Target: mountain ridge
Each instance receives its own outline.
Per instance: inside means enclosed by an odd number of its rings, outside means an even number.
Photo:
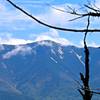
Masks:
[[[78,93],[76,88],[80,86],[77,84],[76,80],[80,81],[79,73],[84,71],[84,48],[78,48],[74,46],[62,46],[62,45],[55,42],[49,41],[45,40],[47,41],[41,41],[24,45],[10,46],[12,45],[3,45],[4,49],[0,51],[0,79],[5,81],[9,83],[12,87],[14,86],[16,90],[20,91],[23,95],[27,96],[34,99],[35,100],[61,100],[65,100],[69,98],[69,100],[72,100],[73,98],[77,98],[77,100],[80,100],[80,94]],[[90,61],[91,71],[90,75],[91,77],[90,82],[92,87],[94,88],[99,87],[99,82],[100,84],[99,78],[100,72],[99,74],[100,58],[98,55],[100,51],[100,49],[98,48],[89,47],[90,53]],[[5,91],[12,93],[12,92],[9,88],[11,89],[12,88],[8,86],[8,89],[6,88]],[[1,87],[5,87],[7,86],[5,85]]]

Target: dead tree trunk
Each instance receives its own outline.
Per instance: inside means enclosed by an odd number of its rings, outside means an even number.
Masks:
[[[81,73],[80,72],[80,77],[82,81],[83,85],[81,88],[81,89],[78,90],[82,96],[83,98],[83,100],[91,100],[93,95],[92,90],[91,92],[89,83],[90,75],[89,77],[90,72],[89,59],[89,50],[86,43],[85,38],[84,40],[84,47],[85,51],[84,49],[85,57],[85,75],[84,75]]]
[[[90,71],[90,70],[89,66],[90,68],[89,63],[89,50],[86,44],[86,41],[84,39],[84,46],[85,52],[84,50],[85,54],[85,72],[84,85],[84,93],[83,100],[91,100],[92,96],[92,93],[90,89],[89,83],[90,75],[89,77]]]
[[[86,43],[86,38],[88,31],[85,32],[84,41],[84,46],[85,60],[85,74],[84,76],[81,72],[80,75],[80,77],[83,84],[81,88],[80,90],[79,88],[79,91],[83,98],[83,100],[91,100],[92,98],[93,93],[92,92],[90,89],[89,81],[90,79],[90,74],[89,76],[90,72],[89,58],[89,50]],[[87,29],[88,30],[90,23],[90,19],[89,21],[90,17],[91,16],[88,16],[88,20]]]

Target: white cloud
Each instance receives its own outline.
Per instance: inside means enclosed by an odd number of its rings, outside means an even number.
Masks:
[[[87,46],[92,47],[100,47],[100,44],[98,44],[94,42],[87,42]],[[80,47],[84,47],[83,41],[80,41]]]
[[[24,22],[28,21],[32,21],[30,19],[32,18],[30,18],[21,12],[15,9],[15,8],[11,10],[8,10],[8,5],[7,7],[6,2],[4,5],[4,2],[1,6],[0,4],[0,12],[1,10],[0,15],[0,22],[3,22],[1,23],[0,24],[1,25],[8,24],[12,24],[12,27],[14,23],[16,26],[16,21],[21,20],[25,21]],[[56,25],[66,25],[68,21],[68,19],[73,18],[73,16],[67,13],[62,12],[52,8],[52,7],[49,9],[48,10],[46,13],[39,14],[35,16],[42,20],[48,22],[46,23],[50,23]],[[67,5],[65,4],[61,5],[55,5],[53,6],[59,9],[66,10],[65,6]],[[70,6],[74,6],[76,5],[72,5]],[[34,21],[33,19],[32,23]],[[70,24],[69,22],[68,24]],[[33,14],[34,16],[34,13]],[[35,24],[36,26],[36,23]]]
[[[5,43],[6,44],[14,45],[25,44],[34,42],[30,40],[18,39],[12,38],[14,39],[7,40],[9,41],[4,41]]]
[[[40,45],[51,46],[53,45],[52,42],[42,41],[39,41],[37,42],[39,46]]]
[[[59,36],[59,34],[57,30],[53,29],[49,29],[49,30],[50,31],[43,34],[48,35],[54,38],[60,37]]]
[[[10,51],[3,55],[3,59],[8,59],[12,57],[13,56],[17,55],[19,53],[23,55],[30,54],[32,49],[31,47],[25,46],[16,46],[15,49],[14,49],[11,51]]]
[[[50,24],[53,25],[64,27],[71,28],[81,28],[79,27],[85,28],[82,26],[86,26],[87,19],[85,22],[83,18],[83,20],[82,23],[80,20],[72,22],[68,21],[69,20],[74,18],[76,16],[73,16],[70,14],[59,11],[51,7],[47,12],[40,14],[40,13],[36,15],[37,17],[38,18],[45,22]],[[0,3],[0,25],[7,25],[12,28],[12,26],[15,31],[18,30],[24,30],[28,31],[30,29],[28,28],[27,28],[23,25],[26,25],[26,23],[24,24],[16,23],[16,21],[19,21],[17,20],[24,22],[26,22],[30,20],[31,22],[30,18],[25,15],[19,11],[15,9],[10,9],[9,11],[9,6],[6,6],[6,4],[2,4],[2,6]],[[49,32],[44,33],[39,35],[38,37],[37,35],[36,41],[45,40],[52,40],[56,42],[60,43],[64,45],[68,45],[72,44],[72,45],[74,44],[67,39],[60,37],[57,31],[52,29],[50,29]],[[20,44],[24,44],[34,42],[30,40],[18,39],[14,38],[10,38],[4,39],[0,38],[0,43],[3,44],[13,44],[11,45]],[[54,5],[52,6],[62,10],[66,10],[66,5],[70,5],[73,8],[79,9],[80,7],[80,5],[70,4],[65,4],[61,5]],[[35,25],[37,24],[32,21],[32,25],[30,24],[27,24],[29,26],[33,27],[33,26],[33,23]],[[98,0],[96,0],[96,5],[99,5],[100,3],[100,1]],[[36,29],[37,31],[39,27],[37,27]],[[94,20],[95,22],[93,23],[96,23],[96,21]],[[98,23],[99,25],[99,21],[97,21]],[[30,11],[30,6],[29,9]],[[34,16],[34,11],[33,14]],[[22,27],[19,26],[21,25]]]
[[[74,23],[70,21],[67,21],[74,18],[75,16],[74,14],[74,16],[70,14],[63,12],[60,11],[53,8],[54,7],[58,8],[56,9],[66,10],[66,5],[69,5],[73,8],[79,9],[77,8],[81,7],[79,5],[71,4],[65,4],[61,5],[53,5],[53,7],[50,7],[47,12],[43,13],[40,14],[40,13],[36,15],[35,16],[33,11],[33,15],[40,19],[41,21],[45,21],[45,22],[50,24],[52,25],[56,25],[60,27],[70,27],[68,28],[75,27],[73,28],[77,27],[77,28],[81,26],[76,26],[79,25],[77,23],[81,22],[79,21],[75,21]],[[33,20],[31,21],[29,17],[19,11],[15,9],[9,10],[8,9],[6,5],[1,5],[3,6],[2,9],[4,10],[1,10],[0,21],[1,22],[0,25],[8,25],[9,27],[9,24],[13,27],[14,24],[14,29],[17,30],[21,30],[19,29],[25,30],[26,27],[24,25],[27,25],[27,23],[25,24],[20,27],[18,27],[17,23],[15,22],[19,20],[20,22],[21,20],[24,22],[28,21],[33,23],[28,24],[27,28],[28,26],[32,27],[33,25],[37,26],[37,23],[32,22],[35,20]],[[75,23],[77,24],[77,25],[72,25]],[[31,10],[30,7],[27,9]],[[20,24],[18,25],[20,26]],[[83,25],[82,23],[81,25]],[[84,24],[84,21],[83,22]]]
[[[24,44],[30,43],[34,42],[30,40],[19,39],[13,38],[9,38],[11,39],[0,39],[0,44],[15,45]]]
[[[77,9],[81,8],[80,5],[76,4],[78,5],[74,4],[70,4],[66,3],[67,4],[59,5],[53,5],[53,6],[49,8],[48,12],[44,13],[41,14],[37,16],[39,19],[43,21],[52,25],[59,26],[60,27],[75,28],[81,28],[79,27],[84,26],[87,24],[85,22],[88,20],[84,21],[85,20],[83,17],[83,21],[81,18],[81,20],[79,19],[75,21],[68,21],[74,18],[78,17],[78,16],[68,13],[68,12],[70,9],[69,10],[67,6],[69,6],[73,8]],[[64,11],[61,11],[62,10]]]
[[[2,19],[2,20],[4,19],[6,21],[10,22],[11,21],[11,22],[19,19],[19,20],[28,20],[31,19],[27,16],[26,15],[15,9],[12,9],[10,10],[8,9],[8,7],[6,6],[6,4],[3,3],[2,5],[0,4],[1,15],[0,15],[0,19]],[[2,16],[3,16],[3,17]],[[5,19],[6,19],[6,20]]]
[[[33,41],[31,37],[31,40],[20,39],[12,37],[13,36],[9,33],[6,33],[5,37],[4,34],[1,34],[0,40],[0,44],[16,45],[23,44],[31,43],[36,41],[49,40],[59,43],[63,45],[72,45],[72,43],[68,40],[64,38],[60,37],[58,31],[53,29],[50,29],[49,31],[42,33],[39,35],[35,35],[34,39],[35,38]],[[46,45],[51,46],[51,44],[42,42],[40,43],[41,42],[37,42],[42,45]],[[32,37],[32,34],[31,35]]]
[[[9,9],[9,6],[12,6],[8,4],[7,6],[6,3],[8,2],[3,2],[5,3],[0,4],[0,26],[5,27],[6,27],[6,29],[21,30],[25,30],[26,26],[28,27],[32,27],[33,24],[34,26],[33,22],[34,24],[34,19],[33,21],[29,20],[32,18],[30,18],[21,12],[15,9],[16,8],[12,9]],[[20,22],[23,22],[25,24],[20,24]],[[28,25],[26,24],[29,23]]]
[[[34,41],[30,40],[20,39],[12,37],[12,34],[8,33],[2,33],[4,34],[0,33],[0,44],[5,44],[12,45],[16,45],[23,44],[32,43]]]
[[[99,9],[100,7],[100,0],[95,0],[95,4]]]
[[[0,4],[0,11],[4,11],[6,9],[4,5]]]
[[[42,33],[40,35],[39,34],[35,40],[36,41],[49,40],[59,43],[62,45],[72,45],[72,43],[68,40],[64,38],[60,37],[58,31],[53,29],[50,29],[48,32]]]
[[[72,45],[72,43],[68,40],[64,38],[59,38],[61,37],[57,38],[53,38],[49,36],[43,35],[39,36],[38,36],[35,41],[50,40],[56,42],[62,45]]]
[[[43,13],[43,14],[37,16],[39,19],[43,21],[52,25],[64,26],[64,25],[68,24],[68,18],[71,18],[69,14],[61,12],[52,8],[50,8],[47,13]],[[58,7],[56,8],[63,9],[65,8]]]
[[[78,26],[77,27],[77,28],[80,27],[81,24],[78,24],[82,21],[74,21],[74,23],[72,22],[67,20],[69,20],[75,18],[75,15],[74,15],[67,13],[57,10],[58,9],[59,9],[67,11],[71,9],[66,10],[67,5],[72,6],[70,7],[78,9],[81,8],[80,5],[76,4],[71,4],[65,3],[67,4],[57,5],[53,5],[53,7],[50,7],[47,12],[40,14],[40,13],[35,16],[43,21],[47,21],[45,22],[47,23],[60,26],[65,26],[65,27],[67,26],[72,27],[75,22]],[[1,24],[5,23],[3,22],[15,24],[13,23],[18,20],[29,21],[29,20],[31,21],[29,17],[17,10],[16,9],[8,10],[7,6],[2,4],[2,6],[0,8],[1,12],[0,17],[0,22],[2,22]],[[100,4],[100,2],[97,0],[96,0],[96,4]],[[82,24],[83,26],[84,21],[83,19]],[[30,10],[31,7],[27,8]],[[74,25],[74,29],[76,26],[76,25]],[[17,29],[19,28],[14,27]],[[24,4],[26,2],[25,0]],[[86,19],[85,23],[87,21]],[[33,14],[34,16],[34,11]],[[34,24],[33,20],[32,21]],[[29,25],[31,26],[30,23]],[[56,7],[57,9],[55,9]],[[36,23],[35,24],[36,26]],[[23,30],[23,27],[22,28]]]

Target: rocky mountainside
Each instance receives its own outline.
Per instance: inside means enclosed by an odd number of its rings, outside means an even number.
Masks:
[[[43,41],[35,42],[34,43],[23,45],[15,45],[17,46],[11,45],[4,45],[0,46],[0,100],[66,100],[66,99],[70,100],[74,100],[75,97],[77,100],[81,100],[81,96],[77,91],[78,87],[79,89],[79,85],[78,81],[80,81],[79,74],[80,72],[84,72],[84,49],[73,46],[64,46],[60,44],[54,42],[52,41],[47,40]],[[90,80],[90,84],[93,89],[100,87],[100,48],[95,48],[91,47],[89,48],[90,52],[90,76],[91,74]],[[98,98],[98,95],[95,99],[96,100],[100,100],[100,95]]]

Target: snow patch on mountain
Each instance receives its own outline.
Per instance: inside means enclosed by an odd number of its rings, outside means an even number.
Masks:
[[[56,56],[60,58],[61,59],[65,58],[64,57],[64,54],[63,49],[60,45],[57,49],[51,48],[51,53]]]
[[[74,53],[79,60],[83,65],[84,67],[85,65],[85,63],[81,60],[82,56],[81,56],[73,50],[71,51],[70,52],[70,53]]]
[[[52,47],[51,52],[52,54],[56,55],[56,53]]]
[[[64,54],[62,47],[59,47],[58,50],[59,54],[62,55]]]
[[[5,63],[1,63],[3,68],[6,69],[7,69],[7,65]]]
[[[52,57],[49,58],[56,63],[59,63]]]
[[[60,47],[59,46],[58,51],[60,59],[63,59],[64,51],[63,53],[63,49],[64,48]]]
[[[27,54],[31,54],[32,50],[32,48],[27,46],[15,46],[15,49],[12,50],[3,55],[3,59],[8,59],[12,57],[13,56],[17,55],[19,53],[23,55],[23,56]]]

